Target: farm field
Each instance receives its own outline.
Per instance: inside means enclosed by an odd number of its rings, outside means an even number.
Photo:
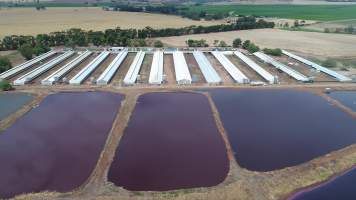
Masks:
[[[156,28],[183,27],[193,25],[203,25],[205,26],[217,24],[221,24],[223,21],[195,21],[182,18],[178,16],[144,13],[122,12],[114,12],[104,11],[98,7],[71,7],[67,8],[47,8],[47,10],[41,11],[37,11],[33,8],[0,9],[0,38],[10,34],[33,35],[41,33],[50,33],[50,32],[66,30],[72,28],[81,28],[87,30],[102,30],[119,27],[124,28],[142,28],[149,26]]]
[[[356,36],[352,35],[319,33],[313,32],[287,31],[275,29],[261,29],[257,30],[249,30],[225,32],[204,34],[189,35],[172,37],[156,38],[160,40],[167,46],[186,46],[185,40],[194,39],[198,40],[203,39],[207,40],[209,45],[213,45],[214,40],[223,40],[230,45],[235,38],[240,38],[243,40],[250,40],[263,48],[277,48],[288,49],[314,55],[333,57],[346,56],[355,56],[356,48]]]
[[[233,12],[239,15],[251,15],[273,17],[284,18],[297,19],[312,20],[325,21],[347,19],[355,19],[356,15],[355,8],[356,10],[356,5],[346,4],[348,5],[210,5],[194,6],[189,9],[192,12],[196,12],[205,11],[208,13],[226,13]]]

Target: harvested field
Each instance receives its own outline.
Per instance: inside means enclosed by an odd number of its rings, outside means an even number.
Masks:
[[[92,54],[88,57],[81,63],[69,72],[64,78],[65,78],[68,83],[70,79],[71,79],[77,74],[93,60],[98,54],[94,53]],[[62,79],[63,81],[63,78]]]
[[[169,54],[165,54],[164,57],[164,74],[166,78],[165,82],[166,82],[170,85],[175,85],[176,83],[174,67],[173,55]]]
[[[249,81],[261,81],[265,82],[265,80],[251,68],[234,55],[226,55],[226,56],[241,72],[251,80]]]
[[[199,67],[197,62],[194,57],[192,53],[186,53],[184,54],[192,79],[192,83],[195,83],[202,84],[206,83],[206,81]]]
[[[24,93],[0,93],[0,121],[5,118],[11,114],[15,112],[19,109],[24,105],[32,101],[34,98],[32,95]],[[1,136],[1,132],[0,134]]]
[[[10,127],[0,134],[0,158],[2,162],[0,166],[0,198],[8,198],[18,194],[45,191],[52,191],[67,192],[73,190],[83,184],[91,174],[95,166],[106,141],[106,137],[110,130],[122,100],[122,95],[106,92],[72,92],[68,93],[58,93],[47,96],[40,104],[18,120]]]
[[[219,75],[222,80],[223,84],[230,84],[234,83],[234,81],[227,71],[224,68],[216,58],[210,53],[205,53],[205,55],[211,64]]]
[[[137,81],[140,83],[148,84],[149,77],[152,63],[153,57],[153,55],[151,54],[147,54],[146,52],[146,54],[143,61],[142,65],[140,69],[139,76],[140,76],[140,80]]]
[[[76,53],[74,54],[60,63],[53,67],[53,68],[42,74],[30,82],[33,84],[41,84],[41,81],[50,75],[54,72],[62,67],[68,63],[72,60],[78,55]]]
[[[115,74],[113,78],[112,79],[111,83],[114,85],[121,85],[125,76],[127,73],[136,55],[136,53],[128,53],[127,57],[124,60],[121,64],[118,70]]]
[[[229,168],[229,162],[224,141],[219,132],[211,111],[208,99],[203,95],[199,94],[180,92],[182,93],[153,93],[143,94],[137,101],[135,110],[132,115],[129,123],[120,141],[115,157],[108,174],[108,180],[129,190],[138,191],[164,191],[168,190],[198,187],[208,187],[216,185],[222,182],[227,175]]]
[[[211,25],[223,23],[222,21],[197,21],[191,20],[177,16],[145,13],[123,12],[119,12],[103,11],[101,7],[79,7],[73,8],[69,7],[61,8],[48,7],[46,10],[38,11],[34,8],[16,8],[0,9],[0,38],[5,36],[14,34],[27,35],[33,35],[41,33],[50,33],[50,32],[66,30],[72,28],[81,28],[87,30],[102,30],[119,27],[124,28],[145,28],[146,26],[150,26],[154,28],[170,28],[183,27],[193,25]]]
[[[354,56],[356,51],[356,35],[334,34],[294,31],[287,31],[275,29],[260,29],[256,30],[247,30],[215,33],[191,35],[171,37],[159,38],[166,46],[186,46],[185,41],[189,39],[205,39],[212,46],[215,40],[223,40],[229,44],[236,38],[240,38],[243,40],[250,40],[263,48],[279,48],[301,52],[308,54],[331,57],[348,56]]]

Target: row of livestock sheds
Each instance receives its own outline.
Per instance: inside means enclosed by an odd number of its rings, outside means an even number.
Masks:
[[[14,85],[23,85],[33,80],[42,74],[46,72],[54,67],[71,56],[76,52],[73,51],[68,51],[48,62],[29,72],[20,77],[14,81]]]
[[[298,81],[305,82],[309,82],[310,80],[309,78],[295,70],[275,60],[269,56],[261,52],[255,52],[254,55],[258,58],[264,62],[272,65],[276,68],[286,73]]]
[[[347,82],[352,81],[352,79],[342,75],[334,71],[319,65],[315,63],[301,57],[293,54],[284,50],[282,50],[282,53],[288,56],[311,67],[316,69],[317,70],[327,74],[335,78],[339,81],[343,82]]]
[[[234,54],[246,64],[256,72],[267,81],[271,84],[273,84],[278,83],[278,79],[267,71],[257,64],[252,60],[246,56],[242,53],[238,51],[235,51]]]
[[[141,51],[139,51],[136,55],[123,81],[125,83],[123,84],[130,85],[135,84],[136,81],[142,64],[145,56],[145,52]]]
[[[110,64],[105,70],[99,77],[96,82],[99,85],[107,85],[111,80],[116,72],[119,68],[122,63],[128,54],[128,51],[124,50],[125,51],[121,51]]]
[[[93,53],[89,51],[84,51],[86,52],[82,52],[76,57],[68,63],[50,75],[41,81],[41,84],[44,85],[52,85],[57,82],[67,74],[74,68],[84,61],[87,58]]]
[[[10,69],[0,74],[0,80],[3,79],[8,79],[18,74],[31,67],[35,64],[44,60],[56,54],[58,52],[54,51],[50,51],[46,53],[45,53],[30,60],[17,66]]]
[[[250,80],[232,63],[231,62],[222,52],[217,51],[213,51],[212,53],[214,56],[221,64],[234,80],[238,83],[249,83]]]
[[[173,56],[174,66],[175,70],[176,80],[178,84],[191,84],[192,80],[187,64],[183,53],[184,52],[178,51],[174,52],[173,51]]]
[[[152,84],[162,84],[163,80],[163,52],[161,51],[158,51],[154,52],[151,68],[149,78],[149,83]]]
[[[222,82],[221,78],[220,77],[208,60],[204,54],[200,51],[194,51],[193,54],[194,58],[195,58],[202,73],[207,82],[213,84],[218,84]]]
[[[68,82],[73,85],[78,85],[82,83],[100,64],[110,55],[110,52],[108,51],[104,51],[101,53],[95,58],[77,74]]]

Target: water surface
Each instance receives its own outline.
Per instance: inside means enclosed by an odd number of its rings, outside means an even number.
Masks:
[[[356,142],[356,120],[340,109],[332,105],[325,99],[317,95],[307,92],[288,90],[242,90],[218,89],[210,91],[214,101],[220,113],[221,118],[228,133],[229,140],[235,153],[236,159],[240,166],[251,170],[262,171],[268,171],[296,165],[303,163],[315,158],[345,147]]]
[[[224,180],[229,170],[229,164],[227,156],[225,144],[216,126],[207,98],[203,95],[190,93],[149,93],[139,97],[138,102],[128,125],[118,147],[115,157],[109,172],[109,180],[118,186],[122,186],[127,189],[136,191],[140,190],[145,191],[149,190],[160,191],[185,188],[215,186]]]
[[[22,193],[37,192],[46,190],[64,192],[72,190],[84,183],[91,173],[94,168],[118,110],[122,96],[117,94],[102,92],[85,92],[81,93],[60,93],[47,96],[38,106],[22,117],[0,135],[0,198],[7,198]]]
[[[339,101],[346,106],[350,108],[354,111],[356,112],[356,91],[334,91],[336,92],[332,92],[329,94],[328,95],[333,98]]]
[[[347,173],[332,180],[326,183],[316,187],[311,190],[308,190],[300,192],[295,198],[290,198],[293,200],[355,200],[356,198],[356,189],[355,191],[356,183],[356,168]]]
[[[21,107],[30,102],[35,98],[32,95],[24,93],[0,93],[0,120],[1,120],[20,109]]]

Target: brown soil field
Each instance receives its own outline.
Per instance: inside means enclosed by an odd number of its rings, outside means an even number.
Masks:
[[[50,32],[66,30],[72,28],[81,28],[87,30],[102,30],[119,27],[124,28],[143,28],[150,25],[152,28],[183,27],[193,25],[211,25],[223,23],[222,21],[194,21],[177,16],[145,13],[123,12],[104,11],[98,7],[94,7],[84,8],[86,7],[74,8],[69,7],[67,8],[48,8],[43,11],[36,11],[35,8],[20,8],[0,9],[0,38],[10,34],[29,35],[33,35],[41,33],[50,33]]]
[[[256,30],[249,30],[225,32],[217,33],[201,34],[181,36],[174,37],[156,38],[163,42],[167,46],[186,46],[185,41],[189,39],[205,39],[212,47],[214,40],[223,40],[229,44],[236,38],[240,38],[243,40],[250,40],[258,45],[262,48],[280,48],[288,50],[293,50],[297,52],[302,52],[315,55],[331,57],[351,56],[355,56],[356,48],[356,35],[335,34],[331,34],[312,32],[289,31],[274,29],[260,29]]]

